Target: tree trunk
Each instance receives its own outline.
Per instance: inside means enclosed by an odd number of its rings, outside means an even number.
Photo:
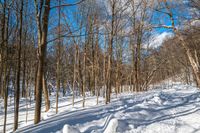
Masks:
[[[58,112],[58,102],[59,98],[60,84],[60,44],[58,44],[58,53],[57,62],[56,75],[56,90],[57,88],[56,93],[56,115]]]
[[[43,74],[43,78],[42,76],[43,80],[42,78],[43,82],[43,90],[45,101],[45,105],[46,109],[45,112],[49,111],[50,107],[50,103],[49,98],[47,86],[47,81],[46,81],[44,73]]]
[[[27,78],[26,85],[26,124],[28,120],[28,102],[29,88],[29,80],[31,79]]]
[[[22,87],[22,97],[26,97],[26,93],[25,84],[26,70],[26,56],[25,58],[26,54],[24,49],[23,53],[24,51],[23,56],[23,74]]]
[[[59,98],[60,84],[60,80],[57,76],[56,83],[56,115],[58,112],[58,102]]]
[[[113,2],[112,5],[112,15],[111,28],[111,32],[109,45],[108,52],[108,61],[107,76],[107,81],[106,96],[106,104],[110,103],[111,92],[112,86],[111,77],[112,79],[112,57],[113,47],[114,35],[115,31],[114,33],[115,19],[115,12],[116,4],[116,0],[111,1]]]
[[[15,93],[15,111],[14,115],[15,113],[14,122],[14,132],[18,127],[18,120],[19,106],[20,90],[20,79],[21,63],[21,53],[22,37],[22,27],[23,23],[22,25],[23,21],[23,0],[21,2],[20,17],[20,24],[19,35],[20,33],[19,37],[18,52],[18,57],[17,72],[17,85]]]
[[[4,91],[4,125],[3,132],[6,133],[6,129],[7,115],[7,111],[8,97],[8,88],[9,80],[10,72],[10,68],[7,68],[7,64],[5,64],[5,66],[4,71],[5,69],[4,76],[4,83],[3,87]]]
[[[85,95],[86,81],[86,51],[85,49],[84,56],[83,63],[84,61],[83,68],[83,102],[82,106],[85,107]]]
[[[78,50],[78,62],[79,76],[79,83],[81,87],[81,94],[83,97],[83,77],[81,63],[80,53]]]
[[[35,79],[34,77],[35,82],[34,93],[34,100],[36,100],[36,95],[37,87],[36,89],[37,85],[36,87],[37,83],[37,77],[38,69],[38,65],[36,65],[35,74],[34,73]]]
[[[74,59],[74,67],[73,80],[73,85],[72,89],[73,93],[72,98],[72,104],[74,107],[74,100],[75,94],[75,90],[76,76],[76,71],[78,70],[76,70],[77,56],[77,48],[78,50],[77,46],[75,46]]]
[[[43,87],[42,82],[42,78],[44,71],[44,61],[46,54],[47,39],[48,27],[48,23],[50,7],[50,0],[46,0],[44,4],[46,5],[44,6],[42,5],[44,9],[43,15],[41,21],[41,15],[38,19],[37,17],[38,31],[38,65],[37,79],[36,90],[36,97],[35,110],[35,114],[34,123],[36,124],[40,122],[41,116],[41,109],[42,93],[42,89]],[[36,3],[36,7],[38,10],[37,4],[38,4],[36,0],[35,3]],[[35,13],[38,15],[38,12]],[[41,23],[42,24],[42,28],[41,25]],[[42,20],[42,23],[41,22]]]

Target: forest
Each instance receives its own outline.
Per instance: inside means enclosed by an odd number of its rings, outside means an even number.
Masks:
[[[161,89],[157,92],[162,100],[162,95],[174,98],[183,98],[181,94],[187,90],[180,91],[180,90],[173,91],[171,95],[165,95],[161,86],[168,82],[166,89],[170,88],[170,84],[174,84],[182,88],[188,85],[188,95],[190,91],[195,94],[192,98],[188,96],[189,100],[196,100],[197,104],[200,105],[200,89],[200,0],[0,0],[0,120],[0,132],[4,133],[9,132],[57,132],[57,131],[70,133],[83,132],[101,132],[108,133],[123,132],[137,128],[139,132],[150,132],[154,127],[149,130],[145,129],[139,130],[136,125],[144,125],[139,122],[134,124],[134,128],[130,127],[125,128],[121,123],[121,119],[116,120],[113,115],[105,129],[98,127],[85,129],[77,126],[79,119],[73,121],[73,117],[68,121],[61,124],[69,124],[70,126],[59,125],[55,130],[53,128],[37,130],[30,128],[40,126],[41,122],[45,121],[44,116],[52,114],[51,118],[46,119],[61,118],[63,112],[71,111],[78,112],[83,115],[84,111],[79,110],[100,109],[100,105],[111,111],[115,106],[115,101],[127,101],[126,97],[137,100],[154,94],[149,92]],[[113,124],[109,129],[109,123],[118,123],[115,131],[111,131]],[[141,116],[135,113],[130,119]],[[200,131],[200,125],[199,123],[196,132]],[[137,108],[133,108],[132,112],[137,112]],[[194,104],[189,101],[188,106]],[[127,103],[128,107],[134,105]],[[165,133],[163,130],[155,131]],[[76,130],[69,126],[77,127]],[[176,92],[178,97],[173,96]],[[200,119],[196,119],[197,124]],[[67,109],[63,111],[62,107]],[[95,116],[95,120],[99,117]],[[90,108],[87,106],[91,104]]]

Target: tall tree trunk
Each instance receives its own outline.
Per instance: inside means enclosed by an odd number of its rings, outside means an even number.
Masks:
[[[74,107],[74,103],[75,91],[75,87],[76,79],[76,75],[77,69],[76,71],[77,58],[77,54],[78,50],[77,46],[75,46],[74,59],[74,67],[73,80],[73,85],[72,89],[73,93],[72,98],[72,104]]]
[[[56,73],[56,115],[58,112],[58,102],[59,98],[60,86],[60,46],[58,46],[58,55],[57,60]]]
[[[135,80],[135,76],[134,76],[136,71],[135,70],[135,63],[134,65],[135,61],[135,46],[132,40],[132,36],[131,35],[130,41],[130,45],[132,53],[132,64],[131,75],[131,79],[130,77],[131,81],[131,86],[132,92],[137,90],[135,90],[136,88],[136,84],[135,86],[136,81]]]
[[[106,98],[106,94],[107,88],[106,80],[107,76],[106,78],[107,73],[106,64],[107,53],[105,50],[103,57],[103,86],[104,90],[103,97]],[[105,44],[104,48],[106,49],[106,34],[105,37]],[[105,101],[106,103],[106,100]]]
[[[23,50],[23,73],[22,86],[22,97],[26,97],[26,91],[25,84],[26,70],[26,52],[27,51]]]
[[[93,65],[94,73],[94,88],[96,92],[97,100],[97,106],[99,102],[99,99],[100,89],[98,85],[99,85],[98,82],[99,68],[98,56],[99,42],[99,24],[97,19],[97,15],[95,15],[95,19],[96,31],[97,32],[96,35],[95,45],[94,52],[94,61],[93,59],[94,67]]]
[[[42,82],[42,78],[44,71],[44,61],[46,54],[47,41],[48,25],[49,18],[50,6],[50,0],[45,0],[44,5],[43,4],[40,10],[44,10],[42,16],[37,16],[38,34],[38,69],[37,76],[36,93],[36,97],[35,110],[35,114],[34,123],[36,124],[40,122],[41,116],[41,109],[42,93],[42,89],[43,87]],[[36,15],[40,14],[39,13],[37,10],[38,10],[38,4],[36,0],[35,1],[36,9]]]
[[[7,111],[8,97],[8,88],[9,84],[8,86],[9,82],[10,70],[10,68],[7,68],[7,64],[5,64],[5,66],[4,71],[5,69],[4,76],[4,81],[3,85],[4,93],[4,125],[3,132],[6,133],[6,129],[7,115]]]
[[[116,4],[116,0],[112,0],[112,13],[111,28],[111,32],[109,45],[108,52],[108,66],[107,70],[108,68],[107,73],[107,83],[106,98],[106,103],[107,105],[110,101],[112,85],[111,79],[112,77],[112,59],[113,45],[114,37],[115,31],[114,33],[115,19],[115,12]]]
[[[137,34],[139,34],[137,38],[137,44],[136,53],[135,68],[135,74],[136,86],[136,90],[137,92],[140,91],[140,67],[141,53],[141,39],[140,30],[139,33]]]
[[[57,88],[56,93],[56,115],[58,112],[58,102],[59,98],[60,84],[60,78],[61,80],[60,76],[61,78],[60,70],[61,58],[60,60],[61,56],[60,50],[61,48],[61,42],[60,38],[61,40],[60,33],[60,27],[61,29],[60,25],[61,27],[60,22],[60,20],[61,10],[59,6],[58,8],[58,16],[59,14],[58,23],[58,38],[57,53],[57,59],[56,74],[56,90]],[[60,7],[61,3],[61,0],[59,0],[59,5]]]
[[[137,93],[139,90],[139,83],[138,79],[139,81],[138,76],[138,55],[136,56],[135,65],[135,79],[136,83],[135,81],[136,86],[135,84],[136,88]],[[136,53],[138,53],[138,49],[137,47]]]
[[[6,47],[5,40],[6,40],[5,37],[5,31],[6,19],[5,21],[6,17],[6,12],[7,0],[4,0],[3,11],[3,13],[1,19],[1,26],[2,24],[1,29],[1,42],[2,40],[0,47],[1,45],[1,60],[2,58],[1,63],[1,68],[2,66],[1,70],[2,69],[0,77],[1,76],[4,76],[1,78],[4,79],[2,78],[6,76],[4,74],[3,72],[4,68],[4,64],[6,60],[4,59],[5,57],[5,51],[6,53],[5,47],[6,49],[5,45]],[[1,95],[3,98],[4,96],[4,89],[1,89]],[[2,82],[2,84],[0,84],[0,86],[1,88],[5,88],[3,86],[3,80],[2,80],[1,79],[0,83]]]
[[[95,40],[93,38],[95,37],[92,37],[92,68],[91,81],[91,89],[93,97],[95,94],[95,49],[96,47],[95,48],[96,44],[94,44],[93,40]],[[92,29],[92,34],[94,34],[93,31]],[[95,16],[95,20],[96,22],[96,18]]]
[[[3,61],[3,55],[2,51],[3,51],[1,46],[0,51],[0,67],[1,65],[0,70],[0,88],[3,88],[2,81],[3,83],[2,79],[3,79],[2,75],[3,77],[3,64],[4,66]],[[3,97],[3,91],[4,90],[0,89],[0,97]]]
[[[28,102],[29,88],[29,82],[30,78],[31,77],[27,77],[26,82],[26,92],[25,90],[26,94],[26,124],[28,120]],[[28,74],[26,75],[28,76]]]
[[[56,72],[57,70],[56,75],[56,113],[58,113],[58,102],[59,98],[60,84],[60,44],[57,45],[59,45],[58,48],[58,56],[57,58],[58,62],[57,60],[57,65]]]
[[[78,49],[77,54],[77,64],[78,62],[77,67],[77,74],[78,72],[77,76],[78,74],[78,79],[79,87],[80,95],[83,95],[83,79],[82,75],[81,62],[80,55],[79,46],[78,48],[77,51]]]
[[[83,64],[84,62],[83,67],[83,102],[82,106],[85,107],[85,95],[86,81],[86,48],[84,52],[84,55]]]
[[[9,22],[10,12],[9,8],[7,9],[7,2],[8,1],[4,0],[3,11],[3,13],[2,24],[4,28],[2,28],[2,44],[3,48],[2,53],[3,51],[2,56],[4,57],[2,57],[4,61],[3,64],[4,62],[3,68],[4,72],[3,79],[3,91],[4,97],[3,95],[4,99],[4,123],[3,132],[6,133],[6,129],[7,115],[7,111],[8,95],[8,83],[10,82],[8,82],[10,74],[10,66],[8,69],[8,61],[7,63],[8,57],[8,48],[7,50],[9,35],[8,37],[9,32],[8,34]],[[7,18],[7,23],[6,20],[6,8],[7,10],[8,11]]]
[[[117,61],[117,66],[116,70],[117,68],[116,73],[115,77],[116,75],[115,79],[116,77],[115,86],[115,90],[116,96],[117,98],[119,87],[119,61]]]
[[[34,91],[34,100],[36,100],[36,96],[37,86],[36,87],[37,83],[37,77],[38,69],[38,65],[36,65],[34,77],[35,82],[34,80],[35,84]]]
[[[15,113],[14,122],[14,132],[18,127],[18,120],[19,106],[20,90],[20,80],[21,64],[21,53],[22,37],[22,33],[23,17],[23,0],[21,2],[20,17],[20,24],[19,33],[19,37],[18,52],[18,57],[17,72],[17,84],[15,94],[15,111],[14,115]]]

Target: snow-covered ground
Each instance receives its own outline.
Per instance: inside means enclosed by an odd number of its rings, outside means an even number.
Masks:
[[[96,105],[96,97],[87,97],[86,103],[86,107],[82,109],[82,103],[81,98],[77,98],[74,107],[72,107],[71,102],[71,97],[64,97],[60,98],[59,107],[59,112],[56,116],[55,111],[55,99],[51,98],[52,107],[50,111],[46,113],[44,111],[44,104],[43,107],[43,111],[42,116],[43,120],[37,125],[33,125],[34,105],[33,103],[29,108],[28,117],[28,121],[26,124],[26,111],[25,100],[21,100],[19,119],[20,128],[17,131],[17,133],[76,133],[84,132],[85,133],[113,133],[117,132],[122,133],[196,133],[200,132],[200,90],[192,86],[186,85],[179,83],[173,83],[173,85],[164,85],[157,87],[158,89],[151,90],[147,92],[137,93],[124,93],[120,95],[116,98],[115,94],[112,97],[112,102],[107,105],[104,104],[104,100],[102,97],[98,100],[100,101],[99,105]],[[7,129],[12,131],[13,123],[13,104],[11,101],[8,111],[8,118]],[[1,101],[0,124],[0,133],[3,128],[3,105]]]

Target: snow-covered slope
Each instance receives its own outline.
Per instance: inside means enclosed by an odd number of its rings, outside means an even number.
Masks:
[[[192,86],[186,85],[179,83],[175,83],[172,85],[167,85],[163,86],[158,89],[136,94],[127,93],[122,94],[117,98],[113,94],[113,98],[111,103],[105,106],[104,103],[103,98],[100,98],[100,104],[96,107],[96,97],[91,97],[87,98],[86,104],[86,108],[81,107],[81,99],[77,99],[75,106],[73,108],[70,104],[71,100],[70,98],[60,98],[59,110],[60,110],[59,114],[55,115],[54,107],[47,113],[43,113],[43,121],[37,125],[30,124],[21,128],[17,130],[17,133],[61,133],[78,133],[82,132],[87,133],[113,133],[117,132],[122,133],[185,133],[200,133],[200,91],[196,88]],[[0,127],[2,130],[2,122],[1,120]],[[26,123],[21,120],[20,123]],[[8,119],[12,116],[9,114]],[[29,116],[32,117],[33,113]]]

